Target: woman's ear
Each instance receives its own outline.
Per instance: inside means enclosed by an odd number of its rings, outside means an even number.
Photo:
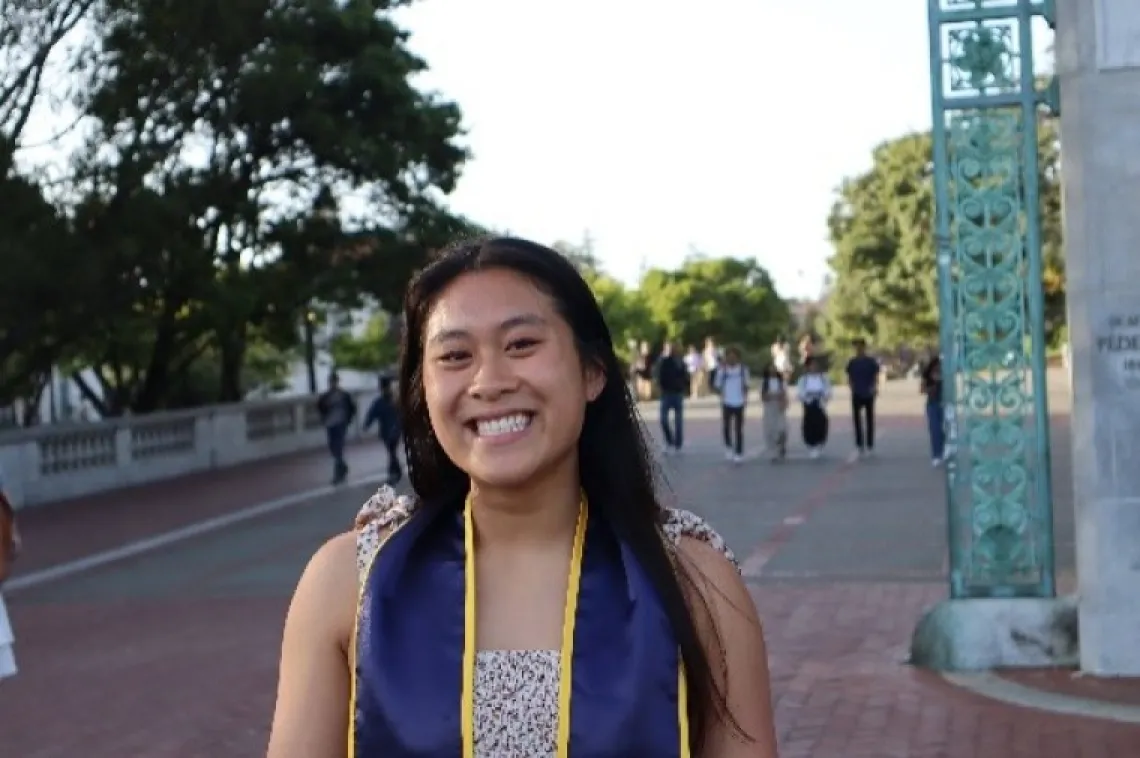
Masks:
[[[604,368],[599,362],[591,361],[585,365],[585,389],[588,402],[593,402],[601,393],[605,386],[607,380]]]

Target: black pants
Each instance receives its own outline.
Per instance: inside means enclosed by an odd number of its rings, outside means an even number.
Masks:
[[[824,408],[820,403],[804,403],[804,409],[801,427],[804,444],[810,448],[822,447],[827,442],[829,431],[829,419]]]
[[[388,455],[388,467],[389,483],[394,484],[402,478],[402,469],[399,457],[399,452],[400,436],[395,436],[384,440]]]
[[[743,455],[743,433],[744,407],[738,407],[722,406],[723,433],[725,446],[733,450],[736,455]]]
[[[873,450],[875,435],[875,396],[864,397],[852,395],[852,411],[854,423],[855,443],[859,450]]]
[[[348,425],[336,425],[326,428],[326,432],[328,448],[334,463],[334,480],[338,482],[342,481],[346,478],[348,471],[348,466],[344,459],[344,454]]]

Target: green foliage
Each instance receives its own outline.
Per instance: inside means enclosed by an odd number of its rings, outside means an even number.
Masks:
[[[787,303],[779,297],[768,272],[753,259],[693,257],[675,271],[652,269],[642,279],[640,288],[653,321],[662,330],[662,336],[686,346],[693,345],[699,348],[708,337],[714,337],[720,345],[738,345],[743,351],[765,351],[778,334],[786,333],[791,319]]]
[[[874,149],[871,169],[860,175],[843,180],[827,223],[834,253],[829,262],[833,274],[822,329],[824,340],[842,356],[848,353],[853,338],[862,337],[877,348],[892,351],[905,346],[915,348],[938,343],[938,306],[934,235],[934,205],[931,134],[919,132],[888,141]],[[1064,275],[1060,213],[1059,144],[1054,120],[1042,119],[1040,131],[1040,180],[1047,340],[1054,341],[1064,321]]]
[[[621,282],[607,275],[599,273],[587,278],[610,329],[613,342],[620,356],[627,360],[632,358],[631,346],[642,339],[646,339],[660,330],[659,325],[654,322],[643,291],[627,289]]]
[[[637,289],[630,289],[603,271],[587,234],[581,243],[556,242],[553,246],[574,263],[592,289],[610,329],[616,350],[625,361],[633,360],[636,344],[645,341],[655,346],[667,339],[684,346],[702,347],[706,337],[714,337],[721,345],[735,344],[745,351],[766,355],[766,351],[777,335],[788,330],[790,319],[788,305],[778,297],[768,272],[751,259],[693,257],[676,270],[653,269],[646,273]]]
[[[399,349],[398,336],[392,329],[391,319],[386,313],[381,313],[371,318],[359,338],[346,333],[338,334],[330,341],[329,350],[335,365],[339,368],[378,372],[392,365],[398,358]]]
[[[10,154],[0,157],[0,256],[5,272],[0,278],[0,398],[28,398],[37,394],[38,386],[50,373],[53,363],[67,354],[89,333],[83,306],[89,289],[89,265],[77,248],[64,219],[43,197],[40,187],[11,172],[10,165],[4,166]]]
[[[479,226],[448,211],[444,202],[467,159],[458,106],[412,84],[428,65],[412,53],[391,12],[408,0],[52,0],[4,0],[0,43],[0,250],[7,274],[0,284],[0,405],[36,395],[53,366],[75,375],[90,367],[97,381],[83,391],[103,416],[240,400],[248,388],[274,387],[300,353],[314,351],[306,325],[369,302],[396,311],[408,279],[433,250],[458,237],[480,234]],[[604,273],[588,239],[565,248],[587,276],[623,353],[631,340],[699,342],[709,335],[756,350],[787,326],[788,314],[765,271],[752,261],[692,260],[676,272],[654,272],[634,291]],[[51,95],[80,111],[85,141],[71,156],[70,175],[42,186],[18,174],[10,158],[22,139],[32,106],[43,97],[45,62],[62,39],[81,26],[89,42],[70,50],[71,64]],[[395,344],[377,319],[359,339],[337,338],[330,347],[339,365],[372,370],[393,360]]]
[[[10,275],[0,287],[0,405],[32,390],[54,363],[72,371],[93,366],[100,386],[87,389],[101,412],[109,415],[240,399],[249,385],[272,385],[298,346],[307,313],[325,308],[348,309],[370,298],[394,308],[412,271],[438,246],[478,228],[446,211],[440,201],[453,188],[466,157],[457,105],[412,85],[427,64],[411,52],[390,11],[407,3],[382,0],[208,0],[62,0],[48,4],[10,0],[0,31],[12,70],[0,74],[0,156],[8,156],[20,137],[55,32],[83,23],[94,39],[65,91],[92,126],[87,144],[75,153],[72,176],[56,207],[0,160],[0,248]],[[353,217],[342,208],[346,196],[368,199],[366,211]]]

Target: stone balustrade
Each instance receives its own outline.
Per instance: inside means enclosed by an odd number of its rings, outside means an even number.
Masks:
[[[22,508],[51,502],[307,450],[318,449],[325,445],[325,431],[317,412],[315,396],[224,405],[93,422],[54,425],[0,432],[0,462],[9,496]],[[348,439],[360,438],[363,416],[375,392],[354,392],[359,409]]]

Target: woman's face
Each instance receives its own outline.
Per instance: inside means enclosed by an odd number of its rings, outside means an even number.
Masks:
[[[556,309],[553,301],[529,280],[508,270],[496,269],[461,275],[440,294],[430,311],[424,327],[423,379],[426,402],[432,427],[445,453],[480,486],[518,488],[575,457],[587,403],[598,396],[605,382],[600,370],[584,370],[572,331]]]

